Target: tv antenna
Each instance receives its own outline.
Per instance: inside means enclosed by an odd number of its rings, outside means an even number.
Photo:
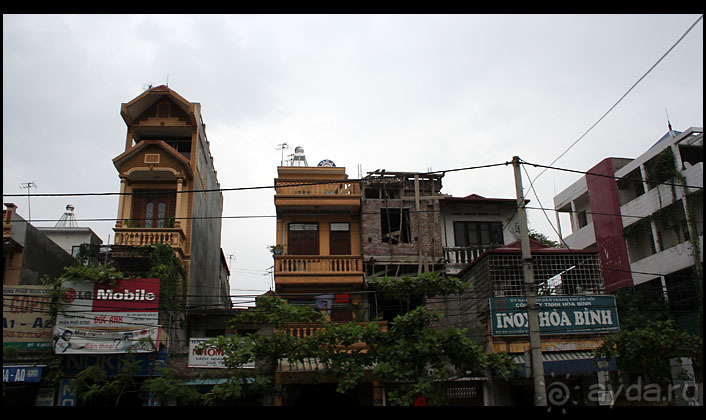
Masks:
[[[285,149],[289,149],[289,145],[285,142],[286,143],[278,144],[276,149],[279,150],[281,150],[281,165],[279,166],[284,166],[283,161],[284,151]]]
[[[28,206],[28,217],[30,224],[31,222],[31,213],[30,196],[30,192],[31,188],[37,188],[37,184],[33,182],[26,182],[28,183],[24,183],[20,184],[20,188],[26,188],[27,190]]]
[[[665,111],[667,119],[669,131],[670,136],[674,137],[674,135],[671,123],[669,119],[669,117],[668,112],[666,107],[665,106]]]

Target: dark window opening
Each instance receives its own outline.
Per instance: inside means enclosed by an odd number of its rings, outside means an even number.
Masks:
[[[395,244],[402,243],[409,243],[411,237],[410,226],[409,209],[381,209],[381,224],[382,242]]]
[[[484,247],[502,245],[503,243],[502,222],[474,222],[458,221],[454,223],[454,229],[455,245],[458,247]]]

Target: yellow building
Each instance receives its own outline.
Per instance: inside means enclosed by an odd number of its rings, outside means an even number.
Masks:
[[[282,253],[276,251],[274,257],[274,274],[276,293],[294,303],[316,304],[316,296],[331,295],[329,311],[332,320],[343,321],[354,320],[350,304],[361,303],[361,290],[364,283],[360,236],[360,212],[361,199],[359,182],[349,181],[344,167],[326,166],[280,166],[275,181],[276,192],[274,199],[277,215],[276,244]]]
[[[201,309],[230,307],[229,290],[219,273],[222,262],[220,244],[223,198],[209,147],[199,103],[190,102],[166,86],[152,87],[121,107],[121,115],[127,126],[124,152],[112,160],[120,175],[120,198],[115,233],[115,246],[140,246],[166,243],[172,247],[181,261],[186,273],[187,307]]]

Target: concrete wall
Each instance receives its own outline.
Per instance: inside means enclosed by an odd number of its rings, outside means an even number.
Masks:
[[[16,272],[6,274],[6,284],[41,285],[41,278],[45,275],[54,278],[62,276],[64,267],[75,265],[75,259],[58,245],[37,229],[15,213],[11,229],[11,238],[24,247],[20,264],[19,259],[15,259],[19,266],[19,277]]]
[[[230,308],[230,301],[226,302],[222,300],[223,294],[221,290],[220,271],[221,236],[223,203],[223,197],[221,191],[193,193],[193,219],[191,223],[190,265],[189,276],[188,304],[190,308],[207,309],[222,307]],[[204,125],[199,123],[198,140],[196,155],[191,157],[195,165],[195,189],[211,190],[220,188],[217,178],[213,160],[209,148]],[[200,109],[197,103],[197,119],[201,122]]]

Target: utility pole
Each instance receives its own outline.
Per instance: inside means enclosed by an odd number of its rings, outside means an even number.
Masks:
[[[525,285],[525,291],[527,302],[531,368],[535,395],[534,402],[536,406],[546,406],[547,404],[544,377],[543,360],[542,356],[536,300],[536,287],[534,279],[525,204],[520,167],[520,158],[514,155],[513,162],[519,220],[521,247],[522,252],[523,270]]]

